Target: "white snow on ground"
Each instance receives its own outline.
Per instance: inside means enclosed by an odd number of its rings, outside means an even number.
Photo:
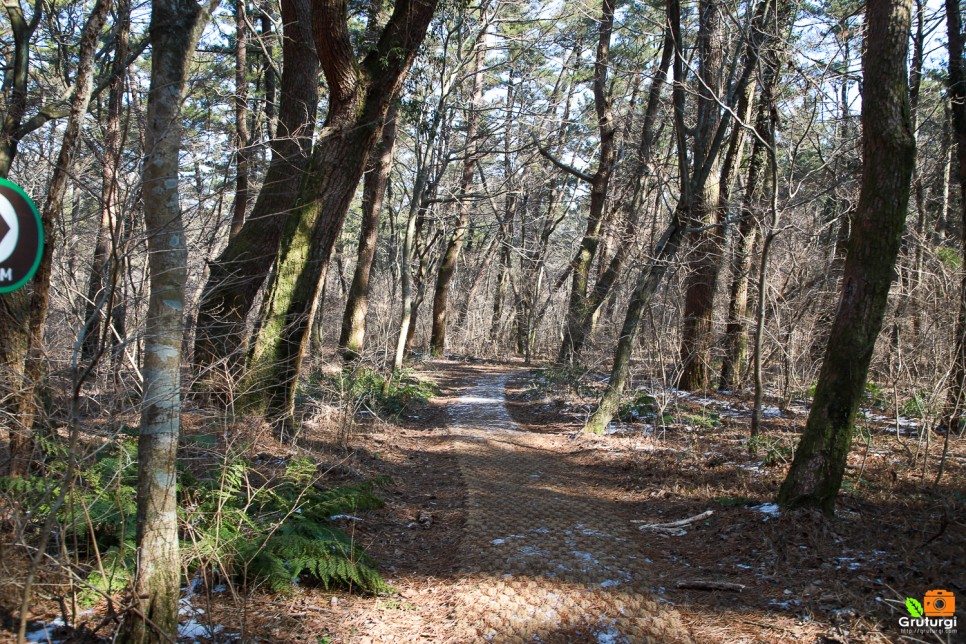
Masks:
[[[623,644],[628,641],[620,632],[613,623],[603,623],[598,625],[604,630],[599,630],[596,634],[598,644]]]
[[[24,639],[28,642],[34,642],[51,643],[55,644],[63,640],[53,638],[53,633],[59,628],[65,625],[61,618],[57,618],[48,623],[40,625],[39,628],[27,631]]]
[[[750,509],[756,510],[761,513],[769,516],[776,517],[780,515],[780,509],[778,505],[773,503],[766,503],[756,506],[754,506]]]

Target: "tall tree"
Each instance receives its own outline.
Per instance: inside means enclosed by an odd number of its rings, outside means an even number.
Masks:
[[[271,142],[272,158],[252,211],[239,232],[209,266],[210,274],[200,298],[194,354],[197,371],[215,392],[224,392],[239,375],[238,371],[247,338],[246,319],[277,255],[279,238],[298,194],[298,189],[310,155],[319,94],[319,62],[312,36],[312,0],[281,0],[281,11],[283,26],[282,43],[283,57],[276,136]]]
[[[114,50],[111,67],[106,119],[104,126],[104,152],[101,187],[101,218],[97,234],[88,283],[88,293],[85,304],[85,324],[81,332],[82,358],[86,363],[98,358],[102,344],[102,325],[105,335],[111,323],[110,314],[117,294],[112,288],[104,286],[112,283],[118,266],[116,252],[118,245],[120,214],[118,173],[121,161],[122,137],[121,121],[125,83],[125,69],[130,48],[130,18],[131,8],[129,0],[117,0],[115,21],[113,29]]]
[[[369,155],[378,140],[388,108],[422,42],[438,0],[402,0],[397,3],[375,49],[359,61],[354,54],[348,31],[348,7],[345,0],[320,0],[314,5],[313,32],[321,65],[329,87],[329,105],[324,127],[314,148],[307,175],[300,189],[298,202],[284,230],[253,357],[253,379],[266,383],[259,395],[270,419],[289,420],[294,407],[295,386],[309,337],[308,330],[317,308],[319,292],[327,274],[328,261]]]
[[[945,0],[949,57],[948,81],[952,116],[953,131],[957,150],[958,179],[961,197],[961,214],[963,251],[966,252],[966,60],[964,56],[964,42],[961,12],[958,0]],[[956,328],[952,381],[946,404],[946,420],[947,432],[961,427],[966,405],[966,274],[964,274],[960,286],[959,310]]]
[[[911,18],[911,0],[870,0],[866,6],[866,46],[863,58],[862,119],[863,162],[861,192],[848,243],[841,294],[807,423],[789,472],[778,494],[779,503],[788,507],[811,506],[832,514],[850,449],[855,418],[864,390],[868,369],[885,312],[908,205],[911,177],[915,160],[915,138],[911,125],[907,63]]]
[[[681,12],[679,0],[667,0],[667,17],[674,47],[672,103],[674,111],[674,126],[680,187],[680,195],[668,225],[655,243],[651,258],[639,273],[618,339],[608,384],[596,410],[585,425],[585,431],[602,434],[617,411],[624,388],[630,376],[630,362],[642,317],[676,253],[695,218],[710,203],[716,210],[717,201],[706,201],[711,195],[717,196],[717,190],[705,190],[709,179],[717,182],[718,157],[735,114],[736,104],[744,92],[758,63],[765,32],[763,26],[774,20],[775,3],[771,0],[762,0],[763,11],[756,11],[756,17],[749,34],[751,45],[729,95],[729,101],[718,116],[705,101],[707,117],[713,121],[708,132],[702,132],[699,110],[699,127],[693,129],[695,140],[707,139],[697,147],[702,150],[701,154],[688,152],[687,139],[689,129],[685,124],[686,93],[683,45],[681,37]],[[711,31],[718,27],[709,15],[698,23]],[[716,102],[713,110],[720,108]]]
[[[477,135],[483,91],[483,60],[485,53],[484,47],[478,40],[473,63],[471,99],[466,119],[466,133],[464,147],[464,160],[457,198],[458,218],[448,242],[438,270],[433,302],[432,323],[430,350],[433,355],[442,355],[446,344],[449,293],[465,238],[470,215],[470,208],[468,194],[473,178],[479,153]]]
[[[144,387],[138,448],[137,526],[137,561],[133,593],[138,610],[129,612],[122,631],[122,642],[167,642],[177,637],[181,562],[179,557],[176,494],[176,452],[180,427],[180,376],[187,259],[187,248],[179,196],[178,175],[182,128],[182,109],[190,65],[202,31],[219,0],[209,0],[207,5],[200,5],[194,0],[153,0],[150,29],[152,52],[151,83],[148,98],[143,175],[144,215],[149,257],[150,291],[145,328],[143,360]]]
[[[557,361],[564,364],[573,362],[575,344],[573,335],[581,333],[584,320],[587,316],[587,299],[591,268],[599,246],[609,186],[614,167],[616,127],[614,121],[608,83],[608,74],[610,67],[610,49],[613,30],[615,5],[614,0],[603,0],[599,24],[598,41],[593,78],[593,95],[599,135],[599,152],[596,169],[593,175],[588,175],[558,162],[559,165],[590,185],[590,205],[585,232],[577,252],[572,261],[572,283],[564,334]]]
[[[348,294],[339,343],[344,358],[350,360],[358,358],[364,348],[371,273],[376,251],[382,207],[389,181],[397,130],[398,102],[394,102],[388,113],[380,141],[370,158],[363,183],[362,217],[357,254],[357,260]]]

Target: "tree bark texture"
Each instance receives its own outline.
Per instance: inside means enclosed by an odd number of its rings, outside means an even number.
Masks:
[[[846,255],[842,289],[808,420],[789,472],[779,492],[778,501],[785,507],[812,506],[832,514],[843,476],[852,437],[855,416],[863,393],[868,369],[884,315],[908,205],[911,176],[915,160],[915,140],[911,125],[907,71],[907,59],[910,30],[911,0],[869,0],[866,12],[867,29],[862,102],[863,160],[861,192]]]
[[[178,170],[182,128],[181,111],[190,64],[201,32],[218,0],[204,7],[191,0],[154,0],[151,17],[152,71],[147,110],[143,172],[144,216],[149,255],[150,293],[145,328],[143,362],[144,390],[138,448],[137,535],[138,546],[134,590],[137,611],[129,611],[121,632],[122,642],[164,642],[177,637],[181,565],[178,546],[176,491],[176,453],[180,424],[180,370],[187,261],[186,241],[179,199]]]
[[[209,266],[210,274],[200,299],[194,353],[196,368],[203,381],[217,393],[226,394],[239,377],[239,369],[247,340],[246,319],[278,253],[279,239],[297,197],[300,183],[309,161],[319,95],[319,62],[312,37],[310,0],[281,0],[283,31],[282,37],[283,61],[280,88],[281,92],[276,137],[272,142],[272,158],[263,183],[251,213],[239,232]]]
[[[288,423],[294,410],[294,392],[308,338],[307,330],[318,303],[318,293],[328,267],[328,260],[370,153],[379,138],[388,108],[424,37],[436,6],[436,0],[403,0],[397,3],[375,49],[361,61],[355,59],[348,33],[346,3],[342,0],[320,0],[314,5],[313,28],[319,58],[329,86],[329,109],[321,135],[316,143],[294,212],[286,224],[272,281],[267,294],[268,304],[252,359],[253,381],[266,384],[253,398],[271,420]]]

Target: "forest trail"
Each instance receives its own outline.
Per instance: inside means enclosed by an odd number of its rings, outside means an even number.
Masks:
[[[573,641],[596,642],[672,642],[692,639],[676,611],[651,595],[647,572],[649,561],[637,548],[644,538],[610,500],[595,494],[594,471],[571,462],[567,455],[576,449],[566,438],[523,431],[512,419],[506,407],[505,387],[510,371],[474,369],[465,389],[448,403],[449,431],[467,492],[467,517],[460,557],[457,621],[460,641],[531,642]]]

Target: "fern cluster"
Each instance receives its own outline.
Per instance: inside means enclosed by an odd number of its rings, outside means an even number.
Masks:
[[[383,502],[374,491],[388,479],[327,489],[320,487],[315,463],[305,458],[291,459],[282,474],[266,483],[261,475],[255,476],[250,462],[236,454],[228,454],[212,476],[203,478],[182,467],[179,479],[179,514],[185,567],[191,574],[205,568],[250,584],[263,584],[275,591],[283,591],[301,582],[375,593],[388,589],[375,568],[375,562],[334,521],[336,516],[381,507]],[[92,560],[87,577],[88,588],[77,598],[82,604],[91,604],[102,594],[119,593],[130,581],[133,570],[136,505],[136,445],[130,440],[102,453],[76,476],[57,517],[60,532],[84,548],[77,556]],[[0,477],[0,491],[15,499],[35,522],[44,522],[64,484],[59,477],[26,476],[17,478]]]

